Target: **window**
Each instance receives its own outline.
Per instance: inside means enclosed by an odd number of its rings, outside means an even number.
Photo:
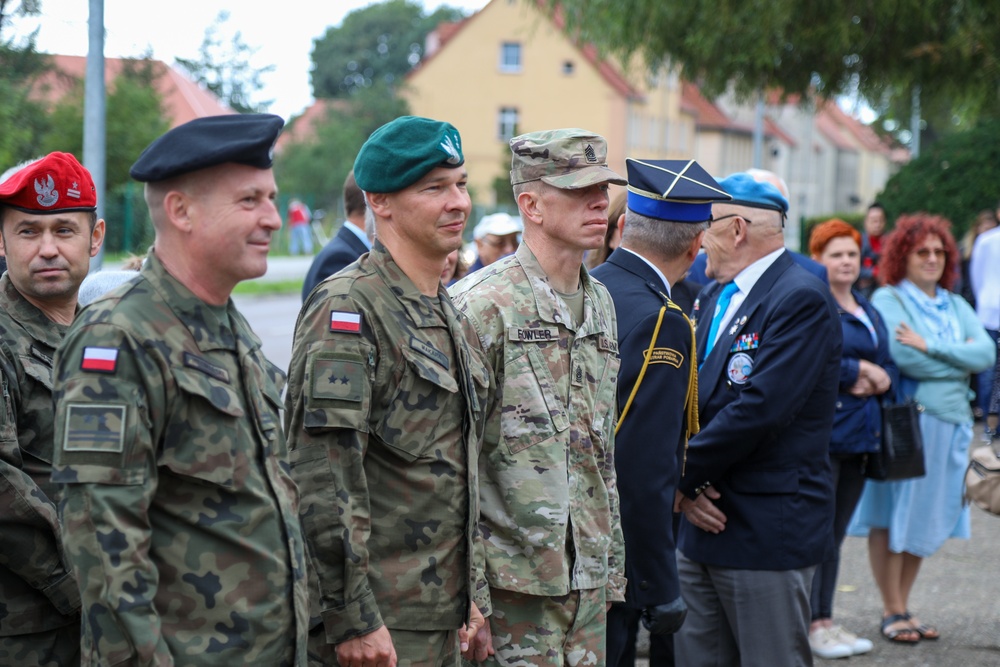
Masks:
[[[570,60],[565,60],[562,65],[562,73],[568,76],[573,74],[575,67],[574,62]]]
[[[520,72],[522,68],[521,57],[521,44],[517,42],[505,42],[501,44],[500,61],[500,71],[503,72],[515,73]]]
[[[498,139],[504,141],[508,141],[516,134],[518,121],[518,109],[510,107],[503,107],[499,110],[498,117]]]

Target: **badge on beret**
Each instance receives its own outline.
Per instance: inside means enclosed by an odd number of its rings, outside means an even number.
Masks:
[[[119,350],[116,348],[94,347],[85,347],[81,364],[81,370],[114,374],[116,370],[117,357]]]
[[[362,317],[360,313],[356,313],[340,311],[331,311],[330,322],[330,331],[334,332],[359,334],[361,330]]]
[[[727,371],[729,379],[734,383],[742,385],[748,380],[753,368],[753,359],[748,355],[741,352],[730,358],[728,365]]]
[[[462,163],[462,157],[459,149],[457,136],[454,142],[452,137],[446,134],[440,145],[441,148],[448,156],[445,161],[449,164],[457,166]]]

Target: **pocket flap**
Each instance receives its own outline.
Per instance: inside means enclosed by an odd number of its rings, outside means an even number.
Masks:
[[[53,386],[53,374],[52,367],[33,357],[21,355],[20,359],[26,374],[43,384],[47,388],[51,390]]]
[[[229,385],[209,377],[203,373],[190,369],[174,367],[172,373],[179,387],[185,392],[202,397],[219,411],[234,417],[241,417],[246,414],[240,405],[240,399],[236,392]]]
[[[421,378],[452,393],[458,392],[458,383],[443,367],[409,347],[402,347],[403,355],[407,362]]]

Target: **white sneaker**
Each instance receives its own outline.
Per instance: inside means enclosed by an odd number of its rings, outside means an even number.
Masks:
[[[852,655],[861,655],[873,650],[873,643],[868,639],[859,637],[838,625],[834,625],[828,629],[831,635],[835,637],[837,641],[850,647],[852,651]]]
[[[809,633],[809,643],[813,654],[819,658],[830,659],[847,658],[854,654],[851,646],[845,643],[841,642],[838,636],[832,632],[833,628],[821,627]]]

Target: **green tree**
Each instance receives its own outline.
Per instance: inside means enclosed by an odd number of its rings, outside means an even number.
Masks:
[[[176,63],[233,109],[241,113],[257,113],[265,111],[274,100],[256,102],[253,97],[263,89],[262,75],[275,70],[274,66],[258,67],[251,65],[251,59],[260,50],[246,44],[240,31],[231,32],[227,25],[230,15],[228,11],[220,11],[213,24],[206,29],[203,41],[200,47],[198,59],[175,58]]]
[[[37,32],[22,40],[8,39],[4,33],[11,17],[38,14],[39,9],[37,1],[23,1],[19,3],[0,0],[0,172],[23,161],[37,156],[38,139],[48,128],[48,118],[43,106],[31,98],[32,87],[39,76],[49,68],[48,58],[38,53],[35,47]]]
[[[585,0],[543,0],[550,10],[560,12],[574,33],[625,59],[638,54],[657,67],[666,59],[683,67],[686,76],[713,96],[730,86],[744,98],[763,90],[778,89],[785,92],[829,96],[855,91],[877,108],[881,106],[886,95],[908,97],[914,86],[920,86],[927,105],[932,98],[946,100],[970,117],[997,114],[1000,107],[1000,4],[993,0],[882,0],[873,2],[796,0],[749,2],[738,0],[632,0],[624,12],[620,4]]]
[[[329,28],[323,36],[315,40],[312,54],[313,68],[311,78],[314,97],[320,98],[345,98],[358,91],[380,83],[393,88],[410,69],[421,60],[426,35],[440,23],[446,21],[458,21],[464,17],[462,10],[443,6],[428,16],[424,14],[421,3],[411,0],[388,0],[349,12],[339,26]]]
[[[964,233],[977,213],[984,208],[993,208],[1000,192],[1000,119],[990,119],[969,130],[954,133],[944,137],[890,178],[878,199],[885,206],[890,221],[907,212],[926,211],[944,216],[953,222],[956,239]]]
[[[343,183],[361,146],[374,130],[394,118],[408,113],[406,103],[387,92],[384,85],[376,85],[369,89],[361,90],[349,100],[338,100],[329,102],[326,118],[314,127],[315,135],[308,140],[286,146],[276,160],[275,170],[279,188],[282,192],[299,195],[327,208],[339,200]]]
[[[142,59],[126,59],[122,70],[112,83],[106,102],[106,181],[109,194],[130,181],[128,170],[135,159],[152,140],[164,133],[170,127],[162,108],[162,102],[155,86],[156,74],[153,61]],[[77,81],[71,91],[56,105],[51,114],[51,127],[42,140],[43,153],[59,150],[82,156],[83,140],[83,81]]]

